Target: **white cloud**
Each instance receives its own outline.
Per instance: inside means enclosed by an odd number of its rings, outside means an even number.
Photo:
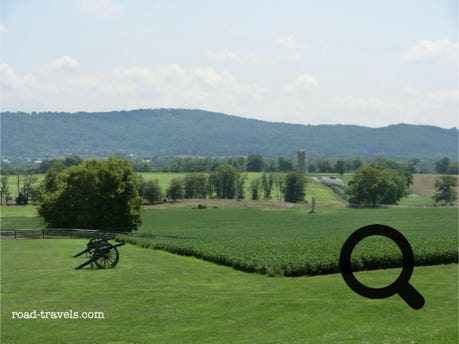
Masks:
[[[6,32],[6,27],[2,24],[0,24],[0,33]]]
[[[277,39],[277,44],[286,50],[287,50],[288,54],[290,60],[297,62],[299,62],[303,60],[302,54],[301,54],[300,50],[302,46],[297,41],[296,37],[293,35],[287,35],[289,36],[284,36]]]
[[[459,47],[459,43],[453,43],[447,39],[442,39],[436,41],[422,40],[418,41],[415,45],[410,47],[403,53],[401,57],[402,61],[410,63],[413,62],[448,62],[455,63],[457,62]]]
[[[293,93],[294,92],[307,92],[318,88],[319,87],[319,83],[318,82],[312,75],[303,73],[305,74],[300,74],[296,79],[283,85],[283,90],[287,92]]]
[[[10,110],[4,105],[8,104],[12,104],[14,110],[22,109],[32,104],[27,100],[30,99],[34,89],[35,83],[35,79],[33,75],[29,73],[24,75],[17,75],[13,68],[9,64],[3,63],[0,66],[0,79],[1,83],[0,102],[0,108],[3,110]]]
[[[21,89],[28,88],[33,86],[35,80],[32,74],[27,74],[22,76],[18,76],[10,65],[2,62],[0,71],[1,73],[1,81],[2,89]]]
[[[55,59],[51,61],[47,64],[45,69],[57,70],[62,71],[68,71],[74,69],[76,69],[80,67],[80,63],[75,59],[71,57],[66,55]]]
[[[217,72],[214,68],[206,66],[207,67],[201,67],[192,69],[191,74],[194,79],[198,80],[207,86],[214,88],[230,89],[234,89],[238,87],[238,83],[235,78],[231,73],[225,71],[223,72]]]
[[[89,12],[101,17],[107,17],[115,15],[119,13],[121,8],[119,5],[114,3],[110,0],[81,0],[80,6],[83,11]]]
[[[172,64],[153,68],[135,66],[124,69],[116,69],[109,75],[104,76],[107,80],[100,83],[101,92],[108,92],[114,96],[113,105],[122,103],[120,107],[124,108],[153,107],[179,107],[213,109],[220,111],[234,112],[239,111],[241,104],[250,104],[259,100],[263,95],[263,90],[255,85],[242,84],[230,73],[226,71],[219,71],[209,66],[204,66],[188,69],[176,64]]]
[[[209,109],[231,113],[240,113],[241,109],[249,107],[257,108],[256,104],[262,101],[263,95],[263,90],[255,84],[244,84],[228,71],[218,70],[210,66],[203,66],[192,68],[185,68],[175,63],[154,68],[142,66],[132,66],[125,68],[116,68],[106,72],[83,76],[79,73],[35,73],[35,79],[30,75],[22,77],[16,75],[9,65],[2,66],[2,74],[7,74],[2,82],[16,86],[3,89],[5,94],[1,101],[3,109],[17,109],[17,105],[21,103],[21,109],[27,111],[42,111],[46,110],[67,111],[102,111],[117,109],[172,107],[198,108]],[[29,83],[31,88],[24,92]],[[32,85],[29,81],[35,81]]]
[[[242,56],[237,54],[229,49],[226,49],[220,52],[212,52],[214,51],[209,52],[209,56],[214,59],[218,61],[229,61],[234,62],[240,64],[254,64],[258,61],[257,60],[255,56],[251,54],[246,56]]]

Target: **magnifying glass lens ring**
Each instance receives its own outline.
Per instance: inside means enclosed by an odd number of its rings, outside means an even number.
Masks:
[[[386,225],[372,224],[361,228],[355,231],[346,241],[341,251],[340,258],[340,265],[342,276],[349,287],[357,293],[363,296],[376,299],[389,297],[397,293],[402,287],[408,283],[413,271],[414,261],[413,251],[409,243],[403,235],[396,230]],[[378,288],[372,288],[363,284],[354,276],[350,262],[352,251],[359,242],[367,237],[376,235],[383,236],[388,238],[395,242],[401,251],[403,256],[403,264],[401,273],[395,281],[386,287]]]

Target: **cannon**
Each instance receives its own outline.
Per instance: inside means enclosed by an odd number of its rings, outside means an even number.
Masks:
[[[91,264],[91,266],[95,265],[96,267],[101,269],[112,268],[116,266],[119,260],[119,253],[117,248],[125,244],[124,242],[113,244],[108,241],[115,238],[113,237],[96,237],[91,239],[90,239],[86,246],[86,249],[78,253],[73,256],[75,258],[85,254],[88,258],[85,262],[74,268],[75,270],[80,269],[86,266]]]

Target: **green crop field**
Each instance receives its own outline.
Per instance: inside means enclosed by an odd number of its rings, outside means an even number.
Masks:
[[[281,209],[275,208],[210,208],[200,210],[182,207],[165,209],[158,209],[153,207],[144,212],[144,223],[139,231],[162,235],[176,235],[184,238],[123,238],[144,247],[148,247],[165,250],[182,255],[190,255],[245,271],[267,274],[272,276],[281,275],[292,276],[331,273],[339,271],[338,260],[340,250],[347,236],[360,227],[373,223],[380,223],[392,226],[402,232],[410,241],[414,251],[416,265],[427,265],[457,262],[458,228],[457,208],[401,208],[367,209],[329,208],[314,214],[309,214],[306,208]],[[401,256],[398,247],[390,241],[367,240],[360,251],[356,250],[353,256],[354,269],[371,269],[401,266]]]
[[[183,257],[159,251],[141,249],[128,245],[120,248],[121,259],[116,268],[108,270],[71,270],[80,260],[71,256],[85,246],[86,241],[77,239],[60,239],[26,240],[1,240],[2,295],[1,322],[1,343],[87,343],[168,343],[458,343],[458,268],[456,264],[415,268],[410,283],[424,296],[426,303],[422,310],[414,311],[397,294],[386,299],[376,300],[363,298],[348,288],[340,274],[301,278],[270,278],[255,274],[248,274],[189,257]],[[13,312],[31,312],[35,310],[47,312],[103,312],[104,319],[12,319]],[[380,283],[385,271],[357,272],[358,277],[371,285]]]
[[[427,265],[457,262],[458,246],[458,225],[457,208],[440,207],[428,208],[400,208],[396,207],[374,209],[320,208],[317,213],[310,214],[306,205],[298,205],[292,208],[263,205],[271,203],[225,201],[209,201],[208,209],[196,209],[195,203],[183,202],[172,206],[148,207],[143,213],[144,222],[138,231],[158,235],[183,237],[178,239],[161,237],[155,238],[123,238],[141,246],[164,250],[183,255],[189,255],[249,272],[254,272],[275,276],[281,275],[290,276],[325,274],[339,271],[337,263],[340,250],[346,237],[359,227],[373,223],[387,224],[401,231],[410,241],[414,251],[416,265]],[[368,240],[359,252],[356,248],[353,258],[354,269],[374,269],[401,266],[401,257],[398,248],[390,242],[377,240]],[[2,228],[40,228],[42,224],[38,218],[33,216],[33,207],[3,207],[2,218]],[[19,216],[22,210],[24,216]]]

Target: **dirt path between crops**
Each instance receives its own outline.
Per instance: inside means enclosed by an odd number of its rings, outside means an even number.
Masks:
[[[156,208],[165,208],[196,207],[200,204],[209,207],[223,207],[227,208],[254,207],[261,208],[265,207],[282,208],[303,208],[309,205],[302,203],[303,204],[292,203],[281,201],[272,201],[262,200],[258,201],[244,200],[239,201],[235,200],[219,199],[190,199],[188,200],[181,200],[176,202],[166,203],[159,204],[150,206]]]

